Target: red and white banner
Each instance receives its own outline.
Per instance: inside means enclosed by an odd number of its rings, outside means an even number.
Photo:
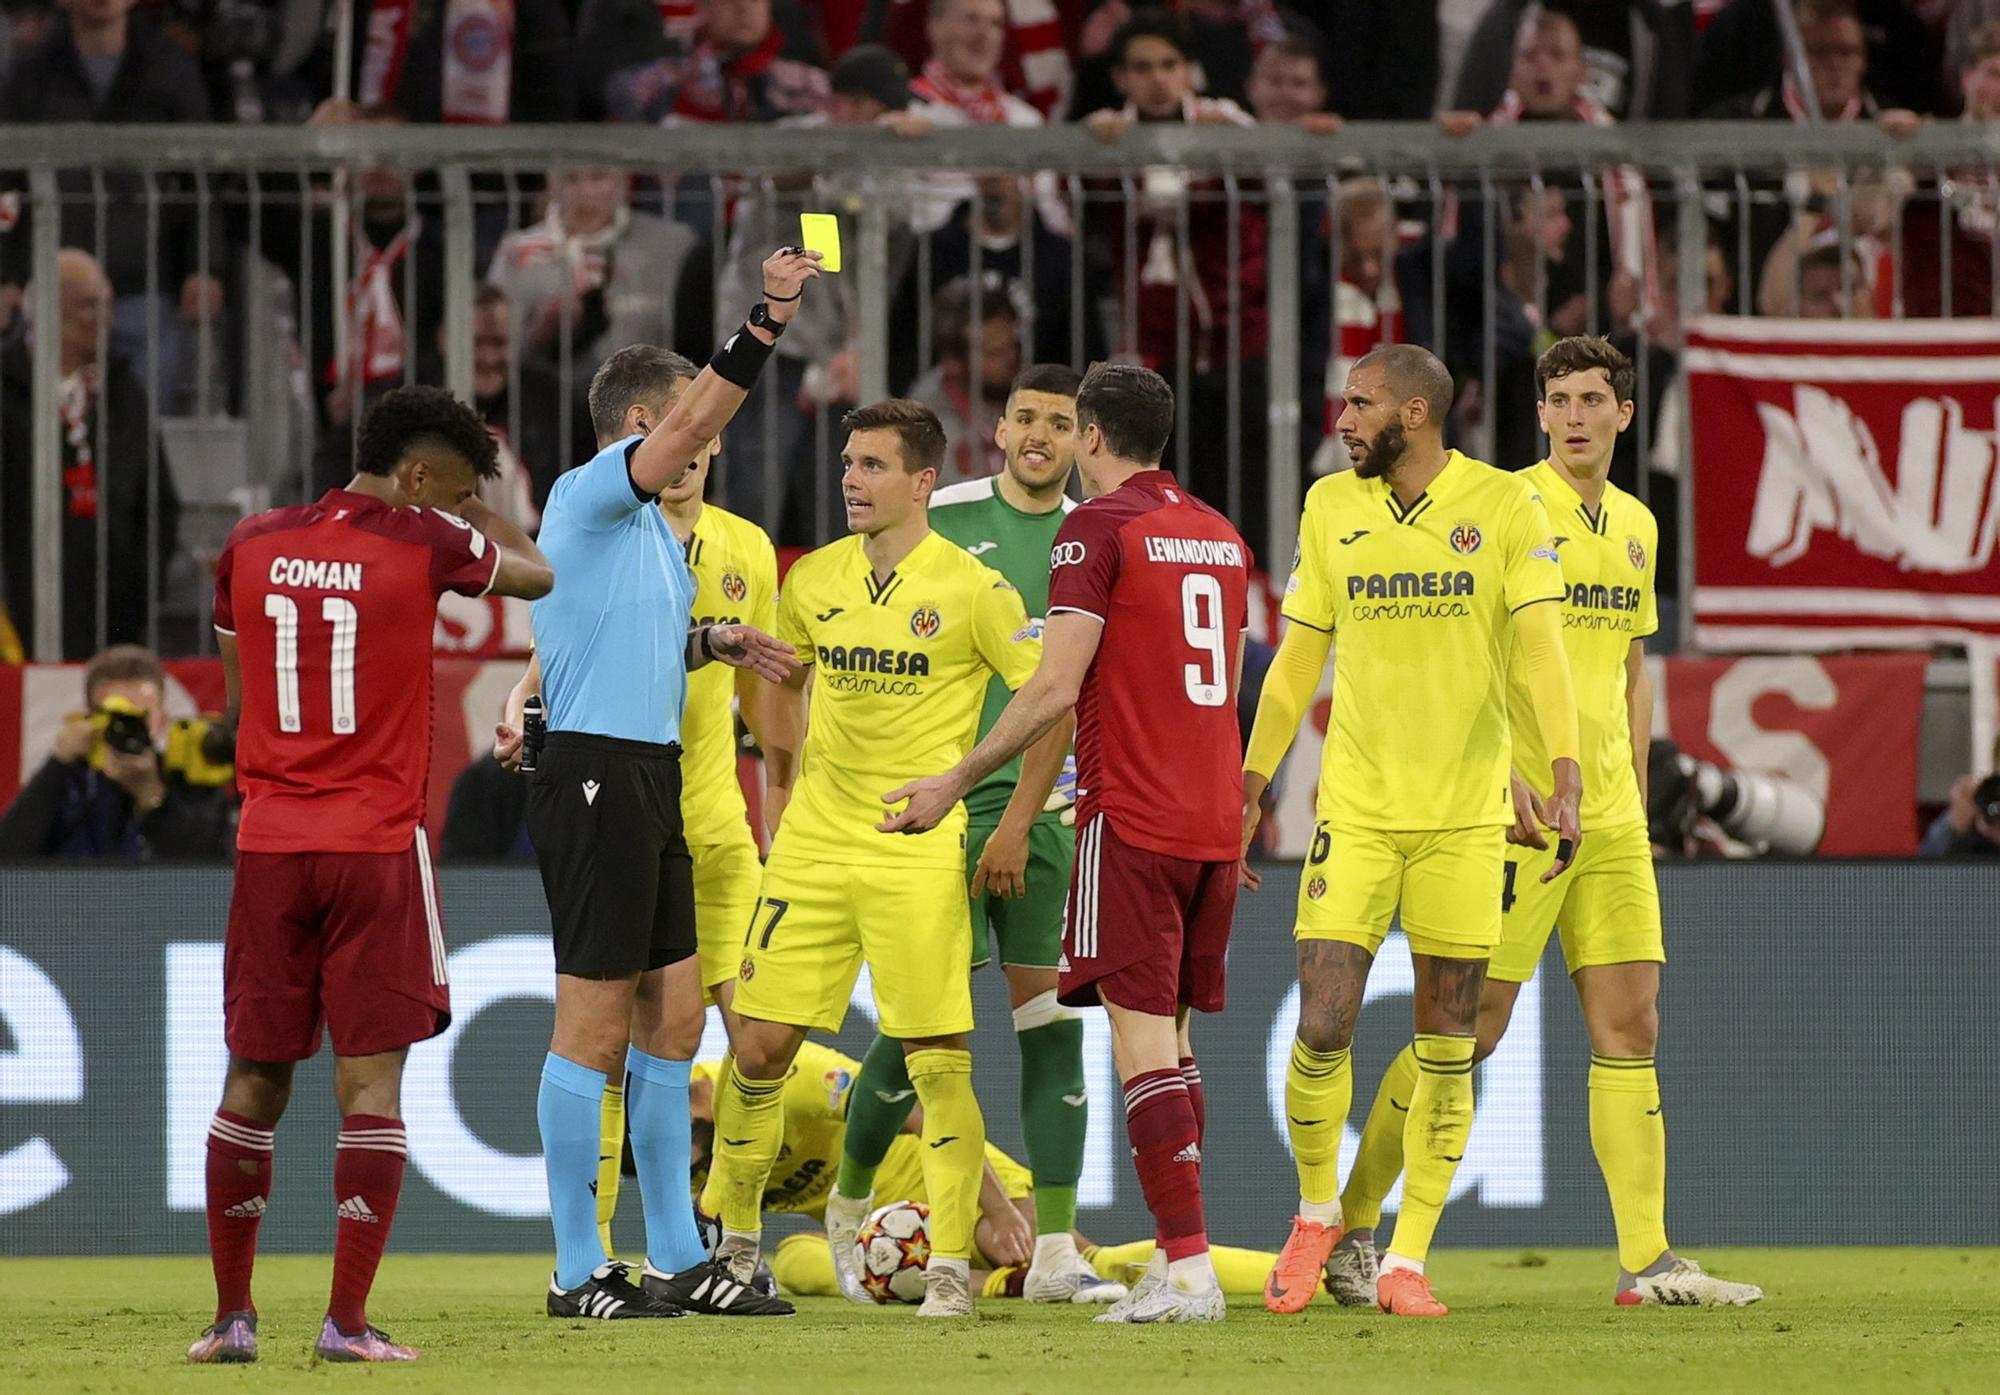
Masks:
[[[1918,753],[1927,656],[1896,654],[1651,660],[1655,739],[1670,736],[1683,751],[1720,766],[1786,777],[1819,799],[1827,812],[1819,852],[1828,856],[1907,855],[1914,852],[1919,834],[1917,811]],[[1303,856],[1312,833],[1318,764],[1330,714],[1330,689],[1323,684],[1284,767],[1272,837],[1281,856]]]
[[[1815,651],[1862,647],[1927,647],[2000,632],[2000,459],[1996,459],[1996,397],[2000,397],[2000,320],[1822,321],[1705,317],[1693,321],[1685,357],[1693,434],[1694,598],[1696,644],[1705,649]]]

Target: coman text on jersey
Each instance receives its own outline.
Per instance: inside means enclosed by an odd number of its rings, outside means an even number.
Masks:
[[[280,556],[273,559],[269,573],[269,584],[320,590],[358,592],[362,587],[363,563],[291,558]]]

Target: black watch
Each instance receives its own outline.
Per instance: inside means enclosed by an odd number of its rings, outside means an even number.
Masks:
[[[782,336],[785,329],[785,323],[777,321],[770,316],[767,304],[761,301],[752,308],[747,322],[750,327],[763,329],[771,334],[774,338]]]

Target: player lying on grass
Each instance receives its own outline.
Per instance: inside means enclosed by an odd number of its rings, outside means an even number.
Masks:
[[[780,1158],[764,1193],[764,1212],[823,1219],[842,1151],[854,1091],[860,1087],[861,1063],[824,1045],[810,1041],[801,1047],[783,1091],[784,1130]],[[1019,1253],[1033,1240],[1036,1215],[1031,1171],[989,1142],[986,1147],[971,1265],[972,1285],[985,1297],[1020,1297],[1030,1270],[1022,1263],[1003,1263],[992,1256]],[[786,1237],[770,1256],[771,1271],[785,1291],[805,1297],[841,1294],[825,1235],[811,1233]],[[875,1176],[876,1193],[883,1201],[910,1200],[927,1203],[921,1144],[922,1110],[917,1108],[891,1142]],[[697,1188],[705,1176],[714,1143],[714,1085],[728,1067],[724,1060],[697,1063],[690,1088],[693,1140],[692,1155]],[[1104,1282],[1118,1282],[1148,1264],[1154,1249],[1151,1240],[1116,1246],[1095,1246],[1079,1232],[1071,1231],[1071,1243]],[[1266,1252],[1212,1248],[1225,1292],[1258,1293],[1274,1256]],[[847,1293],[857,1301],[870,1301],[855,1292]]]
[[[1548,763],[1530,695],[1517,676],[1509,688],[1508,709],[1514,744],[1515,826],[1501,890],[1502,933],[1479,998],[1473,1064],[1492,1054],[1507,1027],[1522,984],[1533,977],[1552,929],[1557,929],[1589,1037],[1588,1114],[1591,1144],[1607,1188],[1616,1230],[1619,1270],[1613,1293],[1618,1304],[1744,1305],[1762,1298],[1757,1286],[1718,1279],[1670,1250],[1665,1225],[1666,1133],[1654,1060],[1664,936],[1644,802],[1652,708],[1642,640],[1656,630],[1657,522],[1644,504],[1607,480],[1615,442],[1632,420],[1635,373],[1630,359],[1603,338],[1572,337],[1551,346],[1537,363],[1540,419],[1551,444],[1549,458],[1522,472],[1548,507],[1566,584],[1562,636],[1577,695],[1585,794],[1581,817],[1592,833],[1567,876],[1550,882],[1544,876],[1556,856],[1541,831],[1547,793]],[[1383,1075],[1340,1206],[1347,1226],[1327,1265],[1329,1289],[1342,1304],[1375,1302],[1374,1234],[1384,1196],[1403,1166],[1403,1121],[1418,1079],[1414,1046],[1401,1052]]]

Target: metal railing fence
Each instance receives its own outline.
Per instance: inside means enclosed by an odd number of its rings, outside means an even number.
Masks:
[[[1686,414],[1662,417],[1681,320],[1697,312],[2000,313],[2000,128],[1941,123],[1898,141],[1871,127],[1706,122],[1628,127],[1522,124],[1450,139],[1428,125],[1353,126],[1331,139],[1286,128],[1140,127],[1109,147],[1078,130],[951,129],[912,139],[873,129],[766,127],[18,127],[0,131],[0,160],[23,223],[4,237],[26,311],[0,347],[0,497],[9,603],[35,658],[78,657],[111,638],[194,652],[207,644],[201,561],[235,513],[315,490],[314,455],[335,472],[370,389],[422,378],[495,404],[528,497],[590,444],[577,401],[595,361],[620,334],[682,343],[701,358],[755,298],[755,260],[796,235],[796,210],[836,211],[849,233],[847,270],[825,281],[727,438],[719,483],[727,502],[798,542],[835,531],[838,407],[916,388],[954,415],[954,470],[981,474],[1004,380],[1033,357],[1141,359],[1166,371],[1181,400],[1170,464],[1244,527],[1270,570],[1283,570],[1337,369],[1355,342],[1400,336],[1433,348],[1466,386],[1452,426],[1457,443],[1515,466],[1539,453],[1525,368],[1551,335],[1585,329],[1619,336],[1640,366],[1640,403],[1627,479],[1689,555]],[[633,176],[609,230],[584,234],[540,219],[554,180],[604,166]],[[67,299],[65,247],[87,251],[109,277],[109,300],[86,326]],[[499,359],[492,343],[481,279],[510,282]],[[621,283],[611,262],[630,256],[648,279]],[[22,325],[65,324],[69,334],[23,334]]]

